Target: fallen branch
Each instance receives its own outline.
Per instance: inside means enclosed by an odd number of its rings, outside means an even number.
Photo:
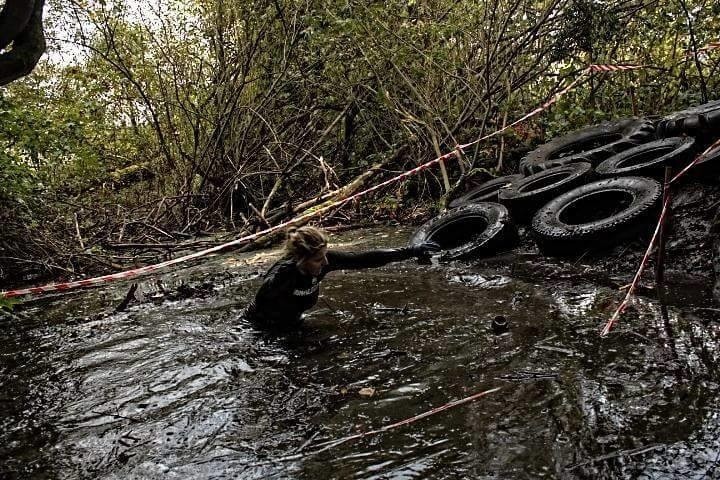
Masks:
[[[492,389],[477,393],[468,397],[458,400],[450,402],[415,416],[385,426],[378,429],[360,433],[346,437],[342,439],[326,442],[314,446],[317,446],[328,445],[320,451],[328,449],[351,440],[362,438],[386,432],[393,429],[416,422],[417,421],[431,416],[441,412],[473,401],[489,394],[499,391],[502,387],[497,387]]]
[[[380,313],[402,313],[404,316],[412,312],[418,311],[419,310],[410,309],[407,304],[402,307],[372,307],[372,311]]]
[[[379,172],[405,155],[409,147],[405,145],[396,150],[387,160],[376,164],[366,171],[356,177],[346,185],[331,192],[328,192],[290,208],[286,208],[272,214],[267,220],[268,223],[272,224],[287,216],[292,216],[298,214],[302,215],[316,209],[320,209],[326,206],[344,199],[355,193],[367,184],[369,180]]]
[[[518,371],[518,372],[497,376],[496,379],[503,380],[512,381],[516,380],[520,381],[527,380],[555,379],[559,376],[555,373],[534,372],[528,371]]]
[[[85,250],[85,247],[81,234],[79,226],[77,211],[74,214],[74,221],[76,232],[77,238],[79,242],[81,249]]]
[[[56,264],[14,257],[6,256],[0,256],[0,260],[8,260],[14,262],[24,263],[36,265],[44,267],[44,269],[49,271],[56,270],[62,271],[74,275],[78,273],[73,270],[68,269]]]
[[[105,245],[106,249],[122,250],[125,249],[169,249],[167,250],[199,247],[210,247],[223,244],[219,242],[215,242],[201,241],[203,242],[179,243],[123,243],[109,244]]]
[[[569,465],[565,467],[565,470],[572,470],[579,467],[611,459],[622,457],[627,457],[639,455],[655,450],[663,448],[663,445],[653,445],[650,446],[627,450],[623,450],[599,456],[589,460]]]
[[[565,354],[570,356],[574,356],[579,355],[575,351],[568,349],[557,347],[548,346],[540,345],[535,345],[533,348],[541,350]]]

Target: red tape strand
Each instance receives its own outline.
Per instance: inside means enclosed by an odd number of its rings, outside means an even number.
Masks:
[[[715,151],[716,149],[720,148],[720,139],[719,139],[709,147],[696,158],[682,170],[674,177],[670,181],[671,184],[676,181],[681,177],[689,170],[693,167],[698,163],[707,157],[710,153]]]
[[[339,201],[330,204],[326,206],[269,228],[211,248],[171,260],[126,271],[83,280],[23,289],[0,292],[0,298],[11,298],[26,295],[35,295],[96,285],[141,275],[157,270],[198,258],[214,253],[229,247],[249,242],[267,234],[275,232],[291,225],[308,219],[326,212],[397,181],[428,168],[438,162],[454,156],[455,152],[450,152],[393,178]]]
[[[633,70],[647,68],[646,66],[636,65],[614,65],[600,64],[590,65],[590,69],[595,72],[611,72],[618,71]]]
[[[419,420],[451,408],[473,401],[491,393],[498,391],[502,387],[498,387],[469,396],[463,399],[451,402],[418,415],[374,430],[357,434],[334,440],[322,442],[312,445],[316,449],[308,452],[298,453],[266,461],[258,462],[247,466],[256,467],[282,462],[294,461],[316,455],[324,452],[336,447],[349,441],[381,433]],[[305,445],[299,449],[302,450]]]
[[[632,282],[629,287],[623,300],[613,315],[604,326],[601,332],[601,336],[606,336],[614,325],[618,320],[621,313],[623,313],[627,306],[633,293],[639,282],[642,272],[643,272],[651,253],[652,249],[656,243],[661,226],[664,223],[668,205],[667,206],[667,201],[663,206],[660,216],[660,220],[658,222],[653,235],[644,255],[639,268],[634,277]]]
[[[471,402],[492,393],[499,391],[502,387],[497,387],[492,389],[480,392],[464,398],[447,403],[420,414],[382,427],[377,429],[348,436],[340,439],[320,443],[314,446],[323,448],[312,453],[319,453],[335,447],[346,442],[382,433],[401,426],[407,425],[449,409]]]
[[[706,45],[705,46],[698,49],[698,52],[708,51],[718,49],[720,49],[720,41],[713,41],[715,42],[710,42]],[[691,53],[687,54],[691,56]]]

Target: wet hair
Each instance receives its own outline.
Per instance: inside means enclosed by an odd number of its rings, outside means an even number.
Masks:
[[[324,232],[316,228],[307,226],[301,227],[290,227],[287,232],[285,247],[285,254],[297,260],[303,260],[311,257],[318,253],[323,248],[327,246],[327,238]]]

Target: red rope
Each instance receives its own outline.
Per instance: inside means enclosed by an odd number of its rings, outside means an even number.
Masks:
[[[681,177],[689,170],[693,167],[698,163],[706,158],[710,153],[715,151],[716,149],[720,148],[720,139],[719,139],[709,147],[701,154],[697,157],[674,177],[671,179],[670,183],[677,181]]]
[[[386,426],[379,429],[346,437],[340,439],[323,442],[313,445],[317,449],[309,452],[294,454],[278,458],[272,460],[254,463],[247,466],[255,467],[268,465],[280,462],[294,461],[322,453],[338,446],[352,440],[381,433],[400,426],[408,424],[435,414],[453,407],[461,405],[477,399],[494,392],[500,390],[500,387],[478,393],[466,398],[448,403],[442,406],[434,408],[430,411],[421,414]],[[304,449],[304,446],[299,449]]]
[[[720,41],[713,41],[715,42],[710,42],[705,46],[698,49],[698,52],[710,51],[711,50],[720,49]],[[692,55],[692,52],[689,52],[688,55]]]
[[[382,433],[402,426],[407,425],[449,409],[471,402],[492,393],[499,391],[502,387],[497,387],[492,389],[480,392],[456,401],[449,402],[443,405],[439,406],[415,416],[407,418],[402,420],[385,426],[378,429],[352,435],[339,439],[320,443],[314,446],[323,448],[312,453],[319,453],[347,442],[361,438],[367,437]]]
[[[623,300],[613,315],[604,326],[601,332],[601,336],[606,336],[619,318],[620,314],[624,312],[634,291],[638,284],[642,273],[643,272],[649,258],[651,251],[657,240],[658,234],[665,219],[668,206],[666,202],[663,206],[656,228],[638,269],[631,283]]]
[[[595,72],[610,72],[628,70],[633,70],[647,68],[647,66],[637,65],[616,65],[598,64],[590,65],[590,69]]]

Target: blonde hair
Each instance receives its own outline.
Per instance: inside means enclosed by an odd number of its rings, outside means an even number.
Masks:
[[[327,246],[327,237],[325,233],[314,227],[304,226],[302,227],[290,227],[287,232],[285,247],[286,255],[290,256],[297,260],[301,260],[312,257],[316,254],[323,248]]]

